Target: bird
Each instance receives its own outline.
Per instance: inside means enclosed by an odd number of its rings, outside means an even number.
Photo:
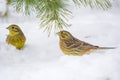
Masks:
[[[64,30],[60,30],[62,31],[57,32],[58,37],[59,35],[59,41],[60,39],[59,44],[60,48],[62,52],[66,55],[81,56],[85,54],[89,54],[96,50],[107,49],[115,49],[115,47],[101,47],[94,45],[91,44],[84,41],[82,41],[74,37],[70,32]]]
[[[17,48],[15,49],[19,49],[19,50],[23,48],[25,44],[26,40],[26,38],[24,34],[18,25],[14,24],[9,25],[6,29],[10,30],[9,31],[9,35],[8,33],[6,40],[7,43],[12,45],[13,46]]]

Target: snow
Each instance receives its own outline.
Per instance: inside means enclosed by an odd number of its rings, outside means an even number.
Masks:
[[[110,47],[118,47],[115,49],[111,50],[97,51],[92,53],[88,55],[80,56],[70,56],[64,55],[61,51],[59,47],[59,40],[57,35],[53,33],[52,33],[50,37],[48,37],[47,33],[43,32],[44,31],[39,28],[39,19],[36,18],[32,16],[24,16],[11,11],[10,15],[7,21],[4,21],[0,20],[0,80],[120,80],[120,75],[119,77],[120,71],[120,26],[119,28],[120,22],[120,13],[119,8],[116,7],[116,6],[111,9],[107,11],[85,8],[81,7],[78,11],[76,8],[72,8],[73,14],[74,17],[70,20],[71,26],[69,29],[65,29],[67,30],[73,34],[73,35],[81,40],[88,42],[95,45]],[[6,44],[5,40],[8,33],[7,29],[4,28],[11,24],[18,24],[22,29],[27,39],[25,47],[23,50],[16,50],[13,46]]]

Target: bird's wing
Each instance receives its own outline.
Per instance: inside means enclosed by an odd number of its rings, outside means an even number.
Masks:
[[[74,49],[83,50],[90,49],[94,49],[98,47],[99,46],[95,46],[85,42],[77,39],[75,37],[73,41],[70,42],[72,42],[70,46],[69,47],[69,48]]]

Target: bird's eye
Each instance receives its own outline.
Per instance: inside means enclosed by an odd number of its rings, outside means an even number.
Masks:
[[[11,28],[14,29],[14,27]]]
[[[61,36],[63,39],[64,37],[64,39],[69,37],[68,34],[63,32]]]

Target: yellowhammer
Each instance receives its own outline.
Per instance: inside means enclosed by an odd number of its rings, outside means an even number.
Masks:
[[[74,37],[67,31],[63,31],[65,30],[58,32],[57,34],[59,35],[60,41],[60,47],[63,53],[67,55],[72,55],[81,56],[85,54],[89,54],[91,52],[95,50],[104,49],[114,49],[114,47],[103,47],[95,46],[80,40]]]
[[[18,49],[19,49],[23,48],[25,43],[26,39],[22,31],[18,25],[13,24],[8,27],[6,28],[9,30],[9,34],[6,39],[6,41],[7,43],[12,45],[16,47]]]

